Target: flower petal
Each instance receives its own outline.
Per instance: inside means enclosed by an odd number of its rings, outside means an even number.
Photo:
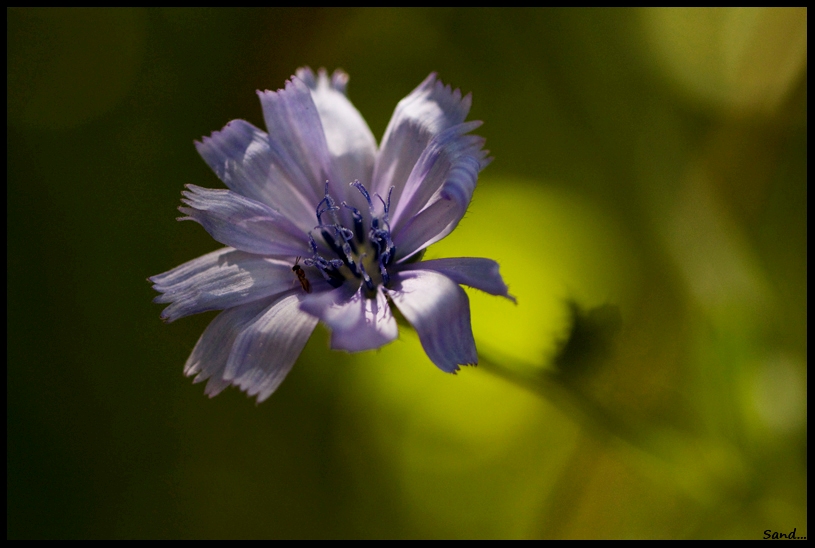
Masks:
[[[339,179],[337,183],[346,185],[358,179],[364,185],[370,186],[377,149],[376,142],[367,124],[358,111],[346,97],[345,91],[349,76],[342,71],[336,69],[330,80],[324,68],[320,69],[316,75],[310,68],[299,68],[295,74],[309,87],[321,121],[329,153]]]
[[[484,138],[466,134],[482,124],[478,120],[453,126],[433,138],[419,158],[409,176],[399,202],[390,217],[391,225],[394,232],[398,232],[409,220],[431,202],[436,194],[447,185],[446,193],[455,195],[466,210],[475,187],[477,175],[489,162],[486,158],[487,151],[483,150]],[[456,177],[457,169],[464,165],[469,165],[473,161],[477,162],[478,168],[473,177]]]
[[[398,335],[398,327],[390,309],[386,298],[380,287],[377,289],[376,298],[366,298],[362,286],[355,290],[348,283],[332,291],[305,296],[300,306],[301,310],[317,317],[331,328],[331,348],[353,352],[368,350],[378,348],[396,339]]]
[[[229,308],[291,290],[295,281],[289,262],[267,258],[228,248],[224,248],[183,264],[170,271],[150,278],[154,289],[162,294],[154,298],[155,303],[171,303],[161,314],[162,319],[171,322],[183,317],[202,312]]]
[[[394,186],[393,203],[398,203],[404,186],[418,159],[433,137],[453,126],[460,124],[465,120],[471,105],[471,98],[469,94],[462,98],[460,90],[453,91],[450,86],[445,86],[437,78],[433,72],[412,92],[399,102],[386,130],[374,170],[372,191],[386,197],[390,187]]]
[[[207,327],[199,339],[185,365],[184,372],[186,376],[197,375],[193,383],[198,383],[210,379],[204,392],[212,398],[232,383],[228,380],[224,380],[223,375],[231,350],[238,335],[264,310],[270,306],[272,299],[265,299],[228,309],[220,313]]]
[[[341,180],[333,168],[332,156],[329,152],[320,116],[308,86],[296,76],[286,82],[285,88],[276,92],[268,91],[258,92],[269,136],[270,147],[280,161],[281,168],[288,178],[302,193],[308,202],[315,205],[324,197],[325,182],[330,181],[332,185],[331,190],[340,202],[344,199],[348,183]]]
[[[456,283],[476,288],[492,295],[503,296],[515,302],[516,298],[508,293],[508,289],[499,272],[499,264],[493,260],[482,258],[446,258],[406,264],[400,267],[401,272],[421,270],[430,270],[441,273]]]
[[[287,215],[304,232],[312,228],[314,204],[311,194],[307,199],[282,170],[280,160],[270,147],[268,135],[244,120],[232,120],[223,129],[195,143],[198,152],[217,175],[230,189],[242,195],[265,204]]]
[[[423,348],[433,363],[445,372],[456,372],[460,365],[477,364],[478,358],[470,321],[469,299],[463,289],[451,279],[441,274],[427,270],[417,270],[397,273],[394,277],[395,286],[387,292],[399,310],[417,331]]]
[[[307,236],[285,216],[266,205],[229,190],[219,189],[209,189],[187,184],[187,190],[183,192],[182,202],[190,206],[178,208],[190,219],[200,223],[216,240],[224,244],[250,253],[277,256],[289,256],[306,255],[310,253]]]
[[[285,295],[256,317],[237,337],[231,351],[222,377],[247,392],[249,396],[257,396],[257,401],[262,402],[270,396],[284,379],[297,359],[316,325],[318,319],[300,310],[299,305],[302,294],[295,293]]]
[[[478,173],[483,165],[483,161],[474,156],[466,155],[458,158],[446,174],[444,183],[425,208],[405,222],[398,230],[394,230],[393,240],[397,250],[396,257],[399,262],[404,261],[417,252],[442,239],[454,229],[465,214],[475,188]]]

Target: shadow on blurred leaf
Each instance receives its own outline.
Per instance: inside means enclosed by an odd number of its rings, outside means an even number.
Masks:
[[[601,438],[613,437],[634,446],[643,447],[644,431],[640,425],[636,427],[594,399],[584,388],[583,384],[588,382],[612,356],[615,339],[623,326],[619,306],[607,304],[585,310],[572,299],[565,304],[569,307],[572,323],[568,335],[564,338],[549,368],[542,363],[530,364],[505,356],[495,351],[480,352],[480,362],[488,371],[510,382],[540,395]]]
[[[622,326],[622,318],[618,306],[610,304],[603,305],[589,309],[583,309],[574,301],[568,301],[571,317],[571,326],[569,334],[563,341],[553,362],[559,376],[565,382],[573,382],[579,377],[596,371],[599,366],[610,357],[614,340]]]

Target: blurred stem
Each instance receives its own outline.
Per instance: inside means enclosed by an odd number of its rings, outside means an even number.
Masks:
[[[656,451],[648,445],[649,429],[645,424],[634,424],[622,418],[615,412],[599,404],[577,389],[571,379],[557,372],[541,371],[539,367],[510,358],[505,357],[500,360],[479,354],[479,364],[489,372],[513,384],[542,397],[554,405],[569,417],[575,420],[596,437],[605,442],[618,441],[635,448],[652,454]]]
[[[543,371],[537,366],[507,357],[498,359],[481,354],[480,362],[487,371],[523,389],[538,395],[583,427],[581,432],[602,444],[607,444],[626,453],[640,470],[653,473],[659,465],[660,477],[669,477],[678,489],[700,505],[700,511],[707,513],[715,523],[722,523],[722,512],[734,512],[719,505],[722,500],[738,500],[740,512],[751,499],[762,495],[761,481],[756,478],[750,466],[724,442],[705,440],[703,435],[679,427],[657,424],[647,419],[627,415],[603,405],[581,390],[580,377],[566,375],[559,371]],[[580,499],[581,481],[587,470],[591,470],[597,452],[583,448],[571,458],[564,480],[558,484],[550,499],[548,519],[541,524],[542,537],[560,537],[560,528]],[[721,466],[722,459],[728,459],[729,467]]]

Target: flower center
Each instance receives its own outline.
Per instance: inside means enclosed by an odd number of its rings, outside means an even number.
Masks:
[[[365,199],[368,206],[368,216],[364,215],[361,211],[343,201],[339,207],[329,193],[329,183],[326,181],[324,197],[317,205],[316,210],[317,225],[312,231],[318,231],[334,256],[325,257],[319,253],[318,246],[311,231],[308,235],[313,257],[305,260],[303,264],[316,267],[327,281],[334,287],[338,287],[347,281],[356,281],[364,284],[368,294],[373,295],[377,286],[381,284],[387,285],[390,279],[387,268],[394,258],[395,248],[391,238],[388,216],[393,187],[389,190],[387,200],[383,199],[378,193],[373,195],[382,203],[382,212],[378,214],[371,196],[365,187],[357,180],[349,185],[356,188]],[[342,208],[350,212],[352,229],[341,222],[339,213]]]

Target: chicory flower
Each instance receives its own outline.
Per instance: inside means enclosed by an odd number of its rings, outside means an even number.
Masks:
[[[232,384],[263,401],[271,395],[287,375],[319,320],[331,329],[331,348],[353,352],[376,349],[398,338],[394,307],[414,327],[430,360],[443,371],[454,372],[462,365],[478,363],[467,296],[459,283],[511,299],[496,262],[481,258],[455,258],[421,261],[424,249],[451,233],[466,212],[480,171],[489,163],[483,138],[470,134],[481,122],[465,122],[472,100],[431,75],[398,104],[379,148],[367,124],[345,95],[347,74],[299,69],[282,90],[258,92],[268,133],[238,119],[196,144],[199,153],[229,189],[208,189],[188,184],[182,196],[184,218],[198,222],[225,247],[151,278],[158,303],[170,303],[161,316],[167,322],[204,311],[223,310],[203,332],[183,370],[197,382],[209,379],[205,392],[212,397]]]

